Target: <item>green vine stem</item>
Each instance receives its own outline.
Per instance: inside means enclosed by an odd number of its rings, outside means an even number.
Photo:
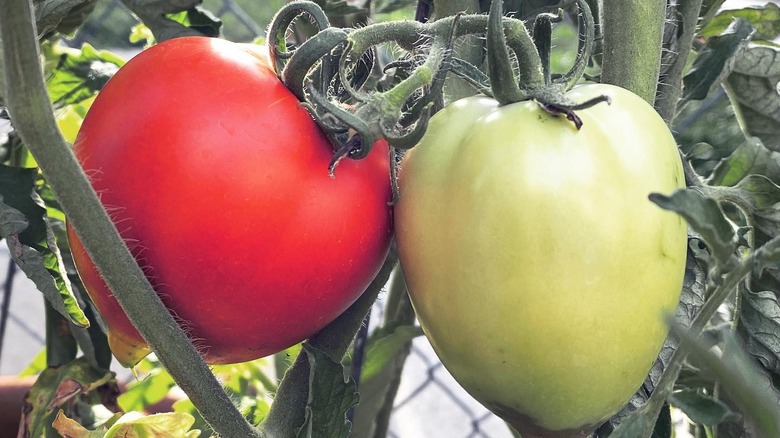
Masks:
[[[602,82],[620,86],[629,90],[641,97],[652,105],[655,100],[656,91],[660,70],[661,53],[666,4],[666,0],[603,0],[603,53],[601,78]]]
[[[298,429],[304,424],[310,385],[310,365],[306,354],[301,352],[285,375],[280,384],[273,403],[261,426],[261,431],[271,437],[284,437],[297,436]],[[392,248],[376,277],[357,301],[332,323],[305,342],[322,351],[336,362],[341,362],[354,337],[381,290],[385,285],[397,263],[397,252]]]
[[[60,134],[55,122],[39,64],[39,50],[32,7],[29,0],[6,0],[0,10],[0,38],[3,42],[7,104],[15,128],[36,159],[58,196],[60,203],[107,283],[139,331],[159,355],[161,360],[179,385],[190,397],[193,403],[215,431],[226,437],[257,437],[261,436],[239,413],[189,340],[159,299],[114,226],[69,147]]]
[[[677,42],[677,53],[663,80],[659,82],[655,108],[669,126],[676,115],[678,103],[682,92],[682,80],[685,68],[694,39],[703,0],[679,0],[677,7],[680,13],[682,31]]]
[[[431,22],[461,14],[480,13],[480,7],[479,0],[427,0],[432,2],[432,9]],[[453,56],[476,66],[482,66],[483,62],[484,41],[476,36],[466,36],[453,49]],[[444,104],[476,94],[477,90],[466,81],[449,74],[444,85]]]

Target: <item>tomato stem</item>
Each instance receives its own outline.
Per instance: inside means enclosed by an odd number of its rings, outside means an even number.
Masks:
[[[663,31],[667,2],[663,0],[603,0],[604,19],[603,26],[604,36],[603,41],[602,82],[620,86],[634,92],[652,105],[655,99],[660,68]]]
[[[486,35],[487,42],[488,72],[492,86],[494,98],[503,106],[523,100],[527,97],[522,93],[514,72],[507,47],[502,18],[503,10],[501,1],[492,1],[488,19],[488,23]],[[540,57],[540,64],[544,73],[544,59]],[[542,83],[545,76],[542,72]],[[523,63],[519,59],[517,63]],[[533,50],[536,51],[536,45]]]

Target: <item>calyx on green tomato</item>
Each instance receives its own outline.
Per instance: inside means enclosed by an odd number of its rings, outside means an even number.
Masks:
[[[365,160],[342,162],[334,178],[329,177],[328,166],[332,156],[332,146],[297,99],[281,83],[260,50],[214,38],[185,37],[158,44],[134,57],[105,85],[87,115],[73,148],[106,208],[160,296],[210,364],[247,361],[278,352],[314,334],[337,317],[364,291],[379,269],[387,253],[392,232],[388,154],[387,145],[378,145]],[[122,364],[133,365],[148,352],[148,346],[125,315],[85,251],[73,228],[68,228],[71,247],[84,284],[108,325],[112,349]]]
[[[657,207],[647,198],[651,192],[671,193],[685,184],[675,139],[653,108],[631,92],[611,85],[588,85],[576,88],[567,95],[575,102],[606,94],[613,100],[577,112],[585,125],[578,131],[563,117],[551,115],[533,101],[500,106],[488,97],[471,97],[453,103],[434,116],[421,142],[405,157],[400,172],[400,198],[395,209],[395,228],[399,254],[413,304],[425,333],[447,369],[469,393],[527,437],[583,437],[619,410],[642,384],[668,332],[663,316],[674,312],[680,295],[686,258],[687,224],[677,215]]]

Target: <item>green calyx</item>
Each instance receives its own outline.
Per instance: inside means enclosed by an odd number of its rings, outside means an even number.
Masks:
[[[486,35],[487,39],[488,76],[493,96],[502,106],[522,101],[533,100],[550,113],[564,115],[579,129],[583,123],[575,112],[601,102],[609,102],[608,96],[602,96],[583,102],[572,102],[564,93],[575,85],[582,76],[588,61],[595,36],[593,16],[586,1],[578,0],[577,5],[580,14],[579,27],[579,47],[575,62],[571,70],[565,74],[553,78],[550,72],[550,61],[552,30],[553,23],[561,20],[561,10],[557,14],[543,13],[535,16],[533,30],[533,49],[525,48],[518,50],[507,43],[507,33],[520,31],[506,25],[503,14],[501,1],[492,1],[490,10]],[[509,49],[514,51],[517,65],[540,65],[540,70],[524,69],[517,78],[515,74]]]

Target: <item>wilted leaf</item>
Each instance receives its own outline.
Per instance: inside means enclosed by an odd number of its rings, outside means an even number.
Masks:
[[[780,90],[778,86],[780,79],[780,47],[751,44],[742,50],[735,56],[731,74],[727,77],[727,82],[735,109],[741,116],[743,130],[750,136],[759,137],[767,148],[774,151],[780,151]]]
[[[772,40],[780,34],[780,6],[774,3],[768,2],[763,6],[749,7],[738,9],[726,10],[719,13],[705,26],[699,30],[698,34],[703,37],[712,37],[720,34],[725,31],[735,18],[740,18],[746,20],[757,31],[752,40]]]
[[[105,434],[105,429],[90,431],[76,421],[66,416],[62,410],[60,410],[52,424],[53,427],[61,436],[71,438],[103,438]]]
[[[662,208],[676,212],[685,218],[692,229],[698,233],[707,245],[716,261],[722,265],[726,264],[732,257],[736,248],[734,229],[725,217],[719,205],[715,200],[706,197],[696,189],[683,189],[675,192],[670,196],[655,193],[650,195],[650,199]]]
[[[81,358],[56,368],[47,368],[41,373],[25,399],[20,436],[40,437],[52,435],[43,435],[50,428],[56,414],[61,409],[65,410],[73,418],[85,411],[84,406],[88,401],[87,407],[100,404],[105,405],[107,418],[111,416],[113,411],[118,411],[114,398],[118,391],[114,374],[106,370],[98,370],[91,366],[85,358]],[[92,411],[87,414],[93,415]]]
[[[333,360],[323,352],[315,347],[304,343],[303,350],[308,357],[310,369],[310,377],[309,396],[306,411],[305,421],[297,436],[301,438],[311,437],[326,438],[345,438],[350,435],[351,427],[351,422],[346,419],[346,413],[353,406],[357,404],[359,399],[356,386],[354,381],[345,379],[343,365]]]
[[[740,314],[740,328],[745,334],[746,350],[759,361],[764,368],[779,376],[780,376],[780,304],[776,295],[770,291],[761,291],[757,292],[745,291],[742,295],[742,306]]]
[[[145,416],[137,412],[130,412],[125,414],[115,422],[105,434],[104,438],[135,438],[158,437],[172,437],[195,438],[200,436],[200,430],[191,430],[195,421],[194,417],[186,413],[173,412],[169,413],[162,413]]]
[[[688,353],[688,360],[695,365],[708,370],[718,381],[720,386],[740,411],[749,421],[759,437],[780,437],[780,396],[773,387],[771,381],[756,364],[752,362],[743,350],[734,336],[729,332],[723,333],[725,343],[722,356],[718,356],[710,350],[709,343],[691,334],[687,330],[677,326],[673,326],[673,331],[681,340],[681,345]]]
[[[33,189],[33,185],[37,176],[37,169],[22,169],[4,166],[0,166],[0,236],[5,237],[13,259],[44,295],[54,308],[78,327],[88,327],[89,323],[77,301],[66,273],[53,231],[41,201]]]
[[[705,98],[713,87],[720,86],[721,80],[731,72],[728,64],[754,30],[746,20],[737,19],[720,35],[709,38],[706,44],[695,60],[689,72],[683,79],[683,100],[700,100]]]
[[[690,389],[685,389],[671,394],[668,400],[673,406],[681,410],[695,423],[707,426],[713,426],[725,421],[736,419],[739,416],[733,412],[722,402],[698,391]]]
[[[759,139],[754,137],[748,139],[742,144],[726,159],[720,162],[713,172],[708,182],[710,185],[733,186],[750,174],[754,174],[766,176],[771,180],[780,182],[780,153],[767,149]]]

